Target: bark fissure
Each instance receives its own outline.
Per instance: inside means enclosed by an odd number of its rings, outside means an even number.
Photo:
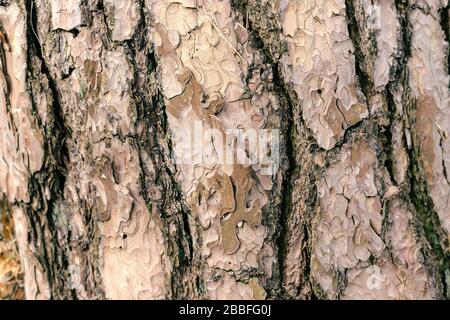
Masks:
[[[409,76],[408,63],[411,57],[411,45],[412,29],[409,18],[412,7],[408,0],[399,0],[395,2],[401,28],[399,51],[396,58],[397,63],[391,72],[391,79],[387,89],[390,105],[395,104],[393,96],[399,87],[403,87],[401,101],[406,115],[405,126],[412,134],[412,144],[407,149],[409,160],[407,171],[408,182],[406,188],[402,190],[402,195],[406,202],[411,205],[415,223],[416,231],[422,244],[421,248],[425,258],[425,264],[431,276],[436,279],[439,298],[449,298],[447,279],[450,271],[450,256],[448,252],[449,243],[447,235],[441,224],[432,199],[430,195],[428,186],[426,181],[423,162],[420,158],[420,149],[415,122],[416,102],[414,98],[410,97],[409,86]],[[404,135],[403,139],[405,146],[408,138]]]
[[[52,298],[77,298],[75,291],[68,288],[65,275],[69,262],[64,248],[58,241],[58,227],[55,221],[60,213],[57,205],[64,199],[63,195],[67,172],[66,162],[68,151],[65,142],[69,134],[64,124],[63,113],[59,99],[59,93],[55,82],[50,73],[42,53],[41,46],[34,31],[36,24],[36,13],[33,9],[34,1],[30,0],[26,2],[27,12],[28,66],[28,81],[41,81],[33,77],[36,73],[44,76],[48,84],[48,89],[52,98],[49,109],[51,122],[43,123],[39,120],[41,127],[45,133],[44,148],[44,166],[30,177],[29,186],[30,202],[27,206],[27,214],[30,224],[35,225],[42,230],[40,234],[34,239],[37,250],[41,250],[42,259],[45,263],[45,267]],[[46,186],[50,186],[50,198],[46,200],[43,192]],[[33,90],[31,84],[29,87],[32,105],[35,105]],[[33,58],[37,58],[39,69],[34,68]],[[41,204],[36,210],[32,203],[36,201]],[[50,233],[50,239],[46,239],[46,232]]]
[[[384,90],[384,95],[386,99],[387,125],[381,127],[382,133],[382,143],[386,158],[384,162],[389,174],[391,181],[397,184],[394,168],[395,151],[393,148],[393,136],[392,131],[396,123],[403,121],[402,114],[399,110],[394,97],[397,91],[402,87],[407,88],[408,86],[407,81],[408,77],[407,64],[411,55],[411,35],[409,23],[409,5],[408,0],[395,1],[395,6],[400,24],[398,44],[397,52],[394,56],[394,60],[389,72],[389,81]]]
[[[285,262],[288,243],[287,237],[289,216],[292,209],[292,176],[296,167],[294,153],[295,148],[293,147],[296,133],[294,118],[294,105],[287,91],[281,75],[280,75],[278,62],[271,57],[270,51],[266,48],[263,40],[253,26],[251,18],[245,22],[252,38],[253,45],[256,49],[260,50],[265,60],[264,62],[272,66],[273,82],[275,86],[275,90],[279,97],[281,102],[285,104],[285,111],[283,123],[287,124],[284,130],[283,135],[285,143],[285,153],[287,160],[287,166],[282,185],[282,190],[283,198],[280,207],[280,213],[279,222],[277,227],[277,231],[279,235],[277,241],[279,278],[278,281],[278,293],[279,297],[284,297],[285,295],[283,284],[283,273]],[[248,10],[246,2],[241,2],[242,7],[238,9],[244,14]]]
[[[348,22],[348,28],[349,36],[352,41],[355,51],[355,69],[359,84],[364,94],[366,102],[369,106],[369,118],[365,124],[361,123],[356,126],[374,131],[374,135],[380,138],[380,145],[377,151],[379,152],[379,162],[382,167],[386,168],[392,181],[395,181],[393,165],[392,142],[392,132],[395,115],[395,106],[391,92],[387,89],[385,93],[386,101],[386,108],[384,114],[371,114],[371,102],[376,94],[373,78],[370,71],[374,63],[374,60],[378,52],[377,43],[373,30],[363,30],[365,21],[358,18],[356,11],[357,9],[360,17],[366,17],[366,12],[361,3],[347,0],[346,3],[346,14]],[[345,134],[344,138],[344,142],[349,141],[352,135]]]
[[[422,162],[420,159],[420,147],[415,145],[414,141],[418,141],[414,127],[414,116],[416,101],[410,99],[407,105],[407,111],[413,138],[412,148],[408,149],[409,159],[410,160],[408,168],[409,189],[404,193],[404,197],[412,204],[419,235],[422,235],[424,243],[422,249],[426,258],[425,264],[427,265],[431,273],[435,276],[437,282],[437,288],[441,295],[439,298],[450,298],[449,285],[448,281],[450,273],[450,254],[448,253],[449,243],[446,232],[441,225],[440,220],[431,197],[429,193]]]
[[[261,14],[264,6],[258,1],[232,1],[233,7],[245,17],[246,27],[249,31],[253,46],[261,52],[266,64],[272,65],[273,83],[274,89],[284,110],[282,123],[286,124],[282,131],[284,144],[285,170],[283,174],[282,192],[283,196],[279,209],[280,213],[277,231],[279,235],[277,239],[278,261],[279,272],[278,277],[278,288],[276,295],[280,298],[299,298],[314,299],[321,295],[320,289],[311,277],[310,268],[312,242],[311,231],[311,222],[318,205],[316,181],[319,172],[312,160],[312,155],[317,146],[315,140],[309,131],[303,119],[301,107],[296,94],[285,80],[281,71],[280,58],[286,47],[282,40],[278,38],[281,28],[276,20],[276,13],[267,13]],[[299,287],[285,289],[290,286],[289,281],[286,277],[286,265],[293,234],[292,228],[300,228],[303,237],[302,262],[302,280]],[[301,199],[297,198],[298,194],[296,183],[309,191]],[[294,225],[294,215],[303,215],[301,226]],[[305,207],[300,212],[293,207],[300,201]]]
[[[140,132],[137,137],[133,138],[140,152],[140,161],[141,171],[140,175],[141,193],[146,202],[150,215],[153,211],[152,206],[156,205],[159,213],[165,225],[164,230],[169,247],[168,255],[174,260],[171,275],[172,298],[178,299],[200,297],[203,291],[203,279],[196,278],[193,273],[193,269],[198,268],[200,262],[195,250],[199,245],[194,245],[191,231],[190,212],[174,174],[176,168],[171,158],[172,150],[171,139],[168,131],[166,109],[161,90],[157,83],[153,89],[147,83],[155,83],[157,78],[158,62],[151,44],[146,41],[146,33],[148,29],[148,15],[144,9],[144,3],[140,2],[140,21],[132,41],[127,41],[131,54],[130,61],[135,63],[137,54],[144,52],[146,59],[144,64],[135,64],[133,90],[137,106],[137,120],[135,124],[136,132]],[[143,150],[149,155],[156,169],[154,182],[149,180],[149,173],[142,158]],[[152,198],[150,189],[155,186],[162,192],[161,199]],[[173,223],[176,231],[176,236],[169,231]],[[146,83],[140,84],[139,78],[146,78]],[[142,124],[145,129],[139,131],[138,126]]]
[[[370,74],[367,72],[365,67],[366,61],[369,57],[365,56],[361,47],[361,44],[363,40],[360,35],[359,25],[356,18],[355,11],[354,0],[345,0],[346,11],[346,15],[348,23],[348,28],[349,36],[352,41],[355,50],[354,54],[355,58],[355,69],[359,84],[364,94],[367,103],[369,101],[370,97],[373,93],[373,88],[374,86]],[[376,41],[374,50],[376,53]],[[369,110],[370,113],[370,107]]]
[[[440,14],[440,24],[443,31],[445,35],[445,39],[447,43],[447,51],[446,56],[447,54],[447,59],[446,63],[447,63],[448,74],[450,75],[450,3],[448,3],[446,7],[444,7],[439,10]],[[450,80],[449,82],[449,89],[450,87]]]

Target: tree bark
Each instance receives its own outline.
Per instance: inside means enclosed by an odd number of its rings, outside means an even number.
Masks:
[[[450,299],[450,183],[446,173],[450,168],[450,97],[449,4],[447,0],[121,0],[1,0],[0,5],[0,196],[4,199],[13,218],[28,299]],[[268,162],[250,159],[252,143],[244,143],[232,157],[233,163],[221,161],[220,153],[229,146],[213,134],[231,132],[268,133],[268,143],[272,148]],[[187,150],[186,141],[194,136],[198,125],[203,131],[193,150]]]

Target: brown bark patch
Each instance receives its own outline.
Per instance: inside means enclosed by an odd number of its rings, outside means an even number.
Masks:
[[[418,101],[416,115],[416,125],[421,155],[428,183],[432,183],[433,179],[433,165],[436,155],[434,150],[435,146],[433,134],[434,133],[435,121],[438,111],[434,97],[426,96],[421,96]]]

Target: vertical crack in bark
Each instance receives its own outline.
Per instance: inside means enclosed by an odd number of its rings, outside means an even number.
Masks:
[[[446,232],[441,225],[439,217],[435,209],[433,201],[429,193],[422,162],[420,159],[420,152],[419,147],[413,142],[418,141],[417,134],[413,128],[413,140],[412,147],[408,149],[409,159],[408,173],[409,185],[409,189],[405,192],[404,197],[413,205],[416,221],[416,228],[424,243],[422,247],[425,258],[425,263],[429,271],[437,281],[436,288],[441,294],[440,298],[450,298],[449,285],[448,280],[450,276],[450,254],[448,253],[449,243]],[[407,112],[412,129],[415,121],[414,116],[416,108],[416,101],[410,100],[407,106]]]
[[[413,206],[418,232],[426,242],[422,248],[425,258],[427,267],[433,278],[437,279],[439,288],[445,297],[446,287],[445,278],[448,273],[448,254],[444,253],[448,246],[445,232],[441,226],[431,198],[429,194],[421,162],[415,147],[409,149],[408,187],[403,190],[403,198]],[[409,95],[409,82],[408,64],[411,54],[411,30],[409,18],[410,5],[408,0],[397,0],[395,3],[401,28],[400,33],[398,51],[391,69],[389,82],[383,92],[386,100],[386,107],[385,114],[377,115],[371,115],[370,119],[375,135],[379,137],[380,151],[379,160],[389,173],[391,181],[396,182],[394,173],[393,162],[394,157],[392,129],[395,123],[402,120],[402,115],[399,111],[394,96],[403,87],[401,105],[412,105]],[[362,50],[364,44],[355,13],[356,8],[354,1],[346,0],[346,6],[348,19],[349,33],[355,47],[356,67],[359,82],[369,103],[375,93],[373,83],[366,69],[371,56]],[[408,117],[413,117],[415,111],[414,107],[407,110]],[[390,212],[385,210],[383,226]],[[379,121],[385,116],[387,121]]]
[[[368,35],[364,38],[362,28],[356,15],[356,9],[355,5],[361,5],[353,0],[346,0],[345,3],[349,36],[353,44],[355,59],[355,69],[359,84],[365,97],[369,112],[369,126],[373,126],[374,134],[380,138],[379,159],[380,163],[386,168],[392,181],[396,181],[393,168],[392,153],[392,129],[394,121],[395,107],[388,103],[386,112],[387,120],[387,124],[383,124],[377,117],[371,114],[370,102],[376,93],[374,82],[369,66],[373,64],[378,51],[377,44],[374,33],[370,31]],[[356,128],[348,127],[342,142],[336,146],[340,147],[352,138],[351,132],[356,131],[363,125],[364,120],[354,126]],[[358,7],[360,11],[364,12],[364,8]]]
[[[397,122],[402,121],[402,116],[397,110],[396,102],[394,96],[401,86],[408,88],[408,79],[407,64],[411,55],[411,37],[409,25],[409,20],[408,1],[396,1],[395,5],[400,21],[400,33],[397,52],[394,58],[394,61],[389,71],[389,81],[384,90],[384,95],[386,99],[387,113],[387,118],[388,122],[386,126],[380,128],[382,133],[381,140],[385,154],[384,164],[390,176],[391,181],[397,184],[394,172],[394,160],[395,156],[393,148],[393,136],[392,131],[394,126]]]
[[[395,6],[397,11],[397,15],[399,19],[400,27],[400,34],[401,32],[399,43],[398,53],[396,56],[396,64],[394,64],[395,67],[391,69],[391,86],[398,84],[398,82],[402,80],[407,86],[407,79],[406,75],[408,75],[407,64],[411,56],[411,29],[409,17],[410,10],[409,5],[410,7],[409,0],[395,0]]]
[[[400,86],[404,87],[401,100],[403,106],[407,117],[405,125],[411,132],[413,137],[412,142],[412,146],[408,149],[409,163],[407,171],[408,185],[402,194],[406,202],[410,204],[414,215],[416,231],[422,243],[422,251],[425,257],[424,263],[431,276],[437,281],[436,286],[440,296],[437,298],[450,298],[447,280],[450,275],[450,256],[448,252],[449,244],[447,235],[441,224],[432,199],[429,192],[422,161],[420,159],[420,153],[419,146],[416,144],[418,140],[415,124],[416,101],[409,96],[409,79],[408,62],[411,56],[411,27],[409,18],[409,14],[411,9],[409,0],[396,0],[395,4],[397,10],[401,28],[400,29],[401,35],[399,49],[396,59],[395,67],[391,71],[391,78],[387,90],[389,100],[391,105],[395,104],[393,96]],[[405,143],[407,139],[405,135],[404,139]]]
[[[282,130],[284,145],[285,169],[283,173],[282,192],[283,197],[279,210],[279,220],[277,229],[278,237],[276,241],[278,248],[278,288],[275,297],[287,299],[300,298],[312,299],[316,298],[314,282],[310,275],[310,262],[312,246],[311,231],[311,221],[318,204],[316,182],[318,171],[312,159],[316,144],[303,121],[302,112],[295,93],[285,82],[281,70],[280,59],[285,46],[277,33],[281,31],[275,20],[276,14],[268,15],[260,1],[255,1],[251,3],[247,1],[231,1],[234,10],[241,13],[246,19],[246,26],[249,32],[253,45],[262,55],[264,62],[272,66],[273,82],[274,90],[283,108],[283,122],[285,126]],[[286,277],[286,264],[294,228],[301,228],[303,240],[301,280],[300,287],[292,288]],[[304,215],[299,219],[302,225],[295,225],[293,215]],[[299,203],[302,208],[294,208],[294,203]],[[272,34],[267,37],[263,32]],[[316,288],[318,292],[321,288]]]
[[[59,228],[55,220],[60,213],[58,205],[63,198],[64,188],[67,174],[66,159],[69,154],[64,140],[70,135],[64,124],[63,113],[59,100],[59,93],[55,82],[51,75],[42,53],[41,46],[34,31],[37,19],[35,9],[33,12],[34,0],[27,0],[25,4],[27,13],[28,67],[27,80],[33,109],[36,110],[36,102],[34,98],[32,81],[43,81],[35,78],[35,74],[43,74],[48,83],[48,89],[52,99],[50,105],[51,120],[47,123],[38,122],[45,134],[44,145],[44,164],[42,168],[31,176],[28,187],[32,201],[26,206],[29,223],[34,226],[35,247],[42,255],[39,260],[43,261],[49,284],[52,298],[77,298],[75,291],[68,288],[67,277],[68,258],[64,249],[66,246],[60,244],[58,234]],[[46,201],[44,191],[48,185],[50,189],[50,198]],[[35,66],[33,62],[36,57],[39,62],[41,70],[34,70]],[[40,207],[34,210],[33,202],[39,203]],[[47,239],[46,235],[47,231],[52,239]],[[40,235],[35,231],[40,227]]]
[[[292,175],[295,165],[295,160],[293,156],[294,149],[292,139],[295,139],[295,127],[293,117],[293,105],[287,92],[283,85],[283,81],[280,74],[279,69],[278,62],[273,59],[262,38],[254,28],[251,17],[247,21],[247,27],[254,47],[261,52],[265,63],[269,63],[272,67],[273,78],[273,82],[280,100],[285,107],[284,119],[283,123],[287,123],[286,127],[283,131],[285,152],[287,163],[287,167],[283,175],[282,190],[283,197],[279,212],[279,221],[277,225],[277,231],[279,235],[276,241],[278,248],[278,292],[275,293],[283,298],[285,295],[283,283],[287,245],[287,239],[289,215],[292,210]],[[244,14],[250,10],[247,2],[242,2],[232,1],[232,5],[234,9]]]
[[[392,136],[390,132],[391,123],[388,124],[387,128],[380,125],[378,121],[373,117],[370,103],[375,93],[373,79],[369,67],[374,58],[373,53],[377,54],[377,43],[372,32],[368,34],[364,34],[363,26],[360,25],[360,19],[358,19],[356,9],[361,16],[361,13],[365,14],[360,2],[352,0],[345,0],[345,6],[349,38],[352,42],[354,50],[355,70],[357,81],[361,89],[368,107],[369,115],[367,121],[363,120],[356,126],[355,130],[348,128],[344,137],[343,142],[339,147],[352,140],[353,132],[357,132],[361,127],[370,128],[373,130],[375,135],[381,137],[380,146],[380,163],[387,167],[392,167],[387,163],[390,156]],[[349,282],[347,275],[347,270],[342,271],[338,271],[336,275],[337,285],[337,298],[340,299],[344,294]],[[391,173],[393,170],[387,170]]]
[[[137,119],[135,125],[138,135],[134,140],[140,152],[141,178],[141,192],[151,215],[155,204],[165,225],[164,230],[169,245],[167,254],[173,261],[173,269],[171,275],[171,292],[172,298],[179,299],[200,298],[204,291],[203,279],[198,278],[200,266],[199,246],[194,244],[194,236],[191,230],[191,223],[189,219],[189,209],[184,199],[179,185],[174,175],[176,168],[171,158],[172,150],[171,141],[167,125],[167,119],[164,101],[159,85],[151,89],[150,84],[156,82],[157,62],[152,46],[148,41],[146,32],[148,28],[147,21],[148,17],[144,9],[144,3],[141,1],[141,17],[132,41],[127,42],[131,56],[130,62],[138,62],[137,55],[145,53],[145,64],[135,63],[134,67],[135,73],[134,77],[133,92],[136,101],[137,113]],[[154,165],[155,173],[154,181],[149,181],[149,173],[142,156],[143,151],[147,153]],[[155,184],[162,193],[161,197],[157,199],[151,196],[150,186]],[[176,234],[171,233],[171,225],[175,226]],[[145,83],[138,80],[145,77]],[[144,129],[138,129],[141,124]]]
[[[374,85],[372,79],[367,71],[365,67],[366,61],[369,57],[365,57],[364,53],[361,47],[361,43],[363,40],[360,32],[358,23],[355,15],[355,11],[354,0],[345,0],[346,14],[348,22],[348,28],[349,36],[352,41],[355,51],[354,53],[355,57],[355,69],[358,80],[361,88],[364,94],[367,101],[368,102],[373,92]]]
[[[440,9],[440,21],[441,27],[445,35],[445,39],[447,43],[447,66],[449,76],[450,74],[450,3],[448,3],[447,6]],[[450,87],[450,80],[449,82],[449,89]]]
[[[278,62],[274,61],[265,52],[264,56],[272,66],[273,79],[280,101],[286,102],[286,113],[284,119],[287,124],[284,132],[285,146],[285,150],[287,161],[287,168],[284,175],[282,190],[283,197],[280,212],[279,235],[277,243],[278,249],[279,279],[280,292],[281,296],[285,296],[285,289],[283,283],[284,278],[285,262],[287,254],[288,240],[288,229],[289,217],[292,212],[292,200],[294,180],[293,175],[297,165],[296,160],[294,155],[296,151],[294,144],[296,137],[296,125],[294,121],[294,105],[284,85],[284,82],[279,72]],[[255,43],[263,45],[262,39],[257,34],[253,33]],[[250,22],[249,29],[252,30]]]
[[[374,93],[374,84],[367,67],[369,60],[373,56],[367,57],[362,47],[362,39],[357,17],[356,17],[354,0],[346,0],[345,3],[346,14],[349,37],[353,44],[354,50],[353,54],[355,58],[355,62],[354,64],[357,81],[360,87],[365,100],[363,102],[368,104],[369,117],[366,119],[362,119],[354,124],[347,127],[343,136],[338,140],[333,148],[327,151],[327,155],[326,157],[328,161],[337,151],[341,150],[342,146],[348,143],[352,140],[354,133],[360,131],[362,127],[364,127],[371,116],[370,103],[369,105],[370,99]],[[371,43],[373,47],[370,54],[377,53],[377,47],[376,40],[372,38],[375,36],[371,34]],[[342,111],[342,110],[338,108],[338,110],[345,120],[345,116]]]

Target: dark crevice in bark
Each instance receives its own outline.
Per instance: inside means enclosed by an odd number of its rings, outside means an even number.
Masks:
[[[427,243],[423,248],[427,266],[432,269],[435,274],[437,281],[440,282],[443,297],[450,298],[450,292],[448,292],[448,284],[446,280],[450,273],[450,256],[447,251],[449,244],[445,231],[440,224],[440,221],[432,200],[429,194],[428,187],[424,175],[421,162],[419,159],[419,155],[416,150],[410,150],[410,163],[408,177],[410,182],[409,199],[414,207],[420,233],[423,233]]]
[[[398,48],[393,65],[390,71],[390,80],[387,87],[390,105],[395,105],[394,96],[400,87],[405,86],[402,94],[402,103],[406,103],[409,98],[408,94],[409,82],[408,84],[409,73],[407,64],[411,56],[411,27],[409,19],[410,9],[409,4],[409,0],[396,0],[395,5],[400,26],[400,38],[398,42]]]
[[[269,61],[272,66],[273,80],[276,85],[277,92],[281,94],[287,104],[287,113],[285,117],[286,124],[287,122],[286,131],[284,134],[285,140],[285,150],[288,162],[283,181],[282,190],[283,199],[282,200],[280,214],[278,246],[278,260],[280,271],[279,270],[280,293],[283,297],[285,295],[283,282],[284,278],[285,261],[286,259],[288,243],[288,229],[289,217],[292,212],[292,198],[294,181],[293,174],[296,169],[296,160],[294,155],[296,151],[294,145],[294,141],[296,138],[296,129],[293,114],[294,106],[283,84],[284,83],[279,73],[279,64],[273,61]]]
[[[134,75],[133,93],[136,101],[137,115],[135,125],[137,137],[133,138],[139,150],[141,173],[141,193],[147,205],[150,214],[152,214],[153,206],[157,206],[157,211],[165,225],[164,230],[168,246],[167,254],[173,261],[173,270],[171,276],[171,298],[178,299],[198,298],[202,296],[204,289],[203,279],[194,276],[200,267],[199,245],[194,244],[194,237],[189,218],[190,212],[182,193],[181,188],[175,176],[176,168],[171,158],[172,150],[171,140],[168,131],[168,124],[164,101],[160,88],[155,83],[157,79],[157,59],[153,49],[147,39],[146,34],[148,28],[147,21],[148,17],[141,2],[141,19],[132,40],[126,42],[130,52],[130,62],[134,63],[135,77]],[[143,153],[150,157],[155,169],[154,173],[150,172],[143,157]],[[159,198],[151,197],[150,186],[156,186],[161,193]],[[137,53],[146,53],[146,62],[138,64],[136,57]],[[169,230],[176,229],[176,235]],[[192,288],[195,292],[187,292]],[[153,89],[150,84],[154,84]]]
[[[6,7],[10,5],[11,4],[11,0],[0,0],[0,6],[2,6]]]
[[[380,133],[380,141],[382,146],[383,160],[382,158],[385,167],[388,172],[390,179],[394,184],[398,184],[396,180],[395,175],[394,164],[395,152],[393,148],[393,136],[392,131],[396,122],[396,108],[393,96],[391,90],[387,89],[385,91],[387,110],[387,114],[388,122],[385,126],[379,125]]]
[[[445,39],[447,43],[447,54],[446,52],[447,58],[447,68],[449,76],[450,74],[450,3],[448,3],[446,7],[441,8],[439,12],[440,16],[440,21],[441,27],[445,35]],[[449,89],[450,87],[450,80],[449,82]]]
[[[344,145],[348,144],[346,143],[351,143],[355,134],[360,131],[366,125],[365,121],[362,120],[350,126],[345,129],[345,133],[344,134],[336,143],[332,149],[326,151],[327,155],[326,158],[327,162],[331,161],[333,158],[332,154],[333,155],[340,151]]]
[[[230,1],[235,11],[243,14],[245,27],[249,32],[252,46],[260,52],[264,63],[270,65],[272,70],[273,80],[271,84],[283,108],[282,120],[283,126],[282,131],[284,144],[285,168],[281,190],[282,197],[279,212],[279,220],[276,232],[279,236],[276,240],[278,252],[278,289],[272,294],[277,298],[289,299],[302,297],[312,299],[316,298],[313,281],[310,274],[311,242],[311,221],[317,205],[317,193],[316,182],[318,170],[312,162],[312,155],[317,146],[314,139],[307,129],[302,117],[300,108],[296,94],[285,81],[281,71],[280,58],[287,45],[279,37],[282,32],[276,21],[276,13],[269,15],[258,0],[253,3],[246,1]],[[305,245],[302,254],[303,266],[301,272],[303,281],[296,290],[297,294],[293,296],[286,291],[285,277],[286,263],[292,232],[295,227],[301,228]],[[298,201],[305,202],[305,212],[300,226],[292,226],[293,214],[299,214],[292,205]],[[296,180],[300,180],[305,188],[302,199],[294,199]]]
[[[445,180],[448,185],[450,185],[450,182],[447,168],[445,163],[445,159],[446,158],[442,157],[441,164],[443,169],[443,173]],[[439,142],[439,146],[442,154],[445,154],[445,151],[443,143],[445,139],[446,138],[441,135],[443,134],[440,134]]]
[[[348,284],[347,269],[343,269],[345,270],[340,270],[336,271],[335,275],[336,287],[336,299],[340,300],[343,296],[347,287]]]
[[[352,42],[354,49],[353,53],[355,60],[354,66],[357,79],[366,103],[368,107],[370,118],[370,107],[369,102],[374,93],[374,85],[371,77],[369,73],[366,69],[368,62],[371,57],[367,57],[364,52],[362,45],[364,40],[361,36],[361,32],[356,15],[355,9],[355,4],[353,0],[346,0],[345,3],[347,23],[349,37]],[[338,140],[333,148],[327,151],[327,161],[330,161],[332,157],[328,156],[334,154],[342,148],[342,146],[352,141],[354,135],[364,127],[367,123],[367,119],[361,119],[360,121],[346,128],[343,136]],[[375,51],[377,50],[375,41],[374,46]],[[345,117],[340,109],[339,110],[344,118],[345,120]]]
[[[448,240],[447,233],[441,225],[440,220],[429,192],[422,161],[420,155],[420,147],[416,144],[418,140],[417,133],[412,129],[413,137],[413,143],[412,148],[408,149],[409,159],[408,173],[409,189],[403,194],[412,206],[416,222],[416,229],[422,240],[423,244],[422,249],[425,259],[425,264],[430,273],[437,281],[438,298],[445,298],[450,299],[449,285],[448,281],[450,274],[450,256],[448,249],[450,244]],[[416,101],[412,100],[407,104],[407,111],[412,128],[415,122],[414,115],[416,108]]]
[[[105,11],[104,1],[102,0],[98,0],[97,7],[95,11],[98,14],[102,17],[102,22],[105,28],[106,32],[102,36],[103,43],[105,46],[105,48],[109,48],[111,41],[112,43],[111,36],[111,32],[107,19],[107,15]]]
[[[374,65],[378,49],[375,34],[371,31],[366,31],[371,33],[363,38],[363,24],[367,22],[357,18],[356,10],[362,11],[365,9],[354,7],[359,4],[359,1],[345,0],[349,36],[352,41],[355,51],[355,69],[359,84],[364,94],[368,106],[369,114],[368,126],[370,127],[374,135],[378,137],[379,145],[377,152],[377,157],[381,166],[385,168],[389,174],[391,181],[395,181],[394,167],[393,162],[393,140],[392,129],[394,124],[395,114],[395,107],[392,103],[390,92],[385,95],[387,102],[387,109],[384,114],[378,115],[371,114],[370,102],[376,93],[375,86],[371,74],[374,72],[369,68]],[[348,127],[342,141],[335,146],[339,148],[353,137],[353,133],[366,125],[367,120],[363,120],[352,127]]]
[[[246,1],[231,1],[231,5],[235,11],[242,13],[246,20],[244,22],[246,28],[249,32],[253,47],[260,51],[262,55],[263,62],[271,66],[273,78],[273,85],[277,87],[277,94],[281,100],[280,104],[285,106],[283,117],[283,121],[286,125],[283,130],[283,147],[286,149],[281,154],[286,157],[286,168],[283,174],[283,180],[281,188],[282,199],[278,213],[279,217],[275,232],[279,235],[274,241],[277,247],[278,261],[278,279],[276,279],[276,288],[275,292],[269,292],[269,298],[283,298],[285,295],[283,283],[285,261],[287,249],[288,219],[289,212],[292,211],[292,173],[294,169],[293,144],[292,138],[294,138],[293,107],[289,97],[285,95],[285,88],[283,88],[281,76],[279,70],[278,62],[271,58],[271,54],[266,47],[264,42],[258,32],[253,26],[253,20],[246,14],[250,9]]]
[[[287,158],[287,167],[283,177],[282,190],[283,197],[279,215],[279,222],[277,226],[278,239],[276,240],[278,252],[278,267],[279,269],[278,290],[277,294],[281,297],[285,295],[283,283],[286,256],[287,252],[288,228],[288,221],[290,212],[292,212],[292,175],[295,164],[293,141],[295,138],[295,126],[293,120],[293,104],[283,85],[283,81],[279,72],[278,62],[273,60],[264,45],[263,41],[256,31],[252,27],[252,20],[247,20],[247,28],[251,34],[253,45],[263,53],[264,61],[272,66],[273,82],[276,88],[277,93],[281,96],[281,101],[286,103],[286,111],[283,121],[286,125],[284,132],[283,131],[285,146],[285,154]]]
[[[449,244],[446,232],[442,227],[432,199],[430,195],[423,165],[420,156],[420,149],[415,124],[416,102],[409,95],[409,77],[408,62],[411,56],[412,50],[411,38],[412,28],[409,17],[411,8],[409,0],[396,0],[395,4],[398,14],[398,18],[401,26],[400,31],[399,50],[390,73],[391,78],[386,91],[388,99],[390,105],[395,105],[394,94],[403,86],[401,101],[402,107],[406,114],[406,120],[405,127],[411,131],[412,137],[412,145],[407,148],[409,160],[407,171],[407,186],[402,192],[402,197],[410,207],[413,217],[416,232],[422,245],[421,249],[424,257],[424,263],[431,277],[436,280],[436,287],[438,298],[450,298],[450,292],[448,292],[448,284],[446,280],[450,274],[450,256],[448,252]],[[405,146],[408,137],[403,136]]]
[[[393,63],[389,72],[389,81],[384,90],[384,95],[386,99],[387,110],[388,125],[382,128],[383,133],[381,136],[386,158],[384,162],[390,176],[392,182],[397,183],[394,172],[394,168],[395,150],[393,150],[393,138],[392,131],[395,124],[402,120],[402,114],[398,112],[396,102],[394,97],[401,86],[407,87],[407,64],[411,55],[411,36],[409,22],[409,7],[408,0],[403,0],[399,1],[396,1],[395,6],[398,13],[399,23],[401,26],[397,52],[394,58]]]
[[[398,48],[391,67],[389,71],[389,81],[383,92],[386,102],[386,112],[387,123],[383,125],[379,124],[380,138],[383,152],[383,162],[389,174],[391,180],[394,184],[398,184],[395,177],[394,163],[395,155],[393,140],[393,133],[394,126],[402,120],[402,114],[398,112],[396,102],[394,96],[404,81],[406,76],[405,69],[410,56],[411,46],[409,27],[400,28],[400,36],[398,42]],[[402,10],[401,18],[406,20],[400,22],[400,24],[406,26],[405,23],[409,23],[409,14],[406,7],[402,9],[397,2],[396,6],[397,10]],[[389,210],[386,210],[387,215]]]
[[[342,143],[336,145],[339,147],[353,136],[351,132],[367,125],[370,129],[374,136],[378,137],[377,157],[381,167],[386,169],[389,175],[391,181],[395,182],[394,165],[393,135],[392,130],[395,123],[395,117],[396,111],[391,92],[386,90],[384,97],[386,98],[386,110],[382,113],[373,114],[371,109],[370,102],[377,92],[372,77],[375,61],[378,51],[375,33],[371,30],[365,30],[366,24],[365,20],[361,20],[361,16],[365,16],[360,12],[364,12],[364,8],[355,6],[361,5],[360,1],[346,0],[346,11],[349,36],[355,49],[355,69],[359,84],[365,96],[369,112],[369,120],[363,120],[354,126],[355,128],[349,127],[346,131]],[[383,185],[387,185],[383,178]],[[357,14],[358,9],[359,17]]]
[[[374,85],[371,77],[364,67],[369,57],[366,57],[362,49],[362,40],[359,24],[358,24],[355,11],[354,0],[345,0],[346,13],[349,36],[353,44],[355,52],[354,51],[355,59],[355,69],[359,84],[365,96],[367,102],[369,101],[370,97],[373,93]]]
[[[61,213],[57,205],[62,201],[67,172],[66,161],[68,157],[68,152],[65,142],[69,134],[64,124],[63,113],[59,100],[59,93],[55,82],[51,75],[42,53],[42,49],[35,33],[37,17],[34,9],[35,3],[31,0],[25,2],[27,13],[28,66],[27,81],[34,111],[37,103],[34,99],[33,82],[41,83],[45,88],[46,84],[40,78],[34,78],[36,74],[43,75],[48,86],[47,90],[50,95],[49,114],[49,121],[43,124],[39,118],[37,120],[45,134],[44,143],[44,163],[42,168],[31,176],[28,187],[31,201],[26,208],[29,222],[33,227],[34,245],[40,255],[47,276],[52,298],[77,298],[76,293],[68,287],[67,278],[68,257],[63,245],[59,241],[59,227],[56,221]],[[50,198],[46,199],[44,191],[48,187],[50,191]],[[30,203],[39,203],[38,207]]]
[[[398,15],[400,30],[397,50],[389,75],[389,81],[382,93],[387,105],[382,114],[371,115],[372,130],[378,139],[379,145],[377,157],[382,167],[386,168],[391,181],[397,185],[394,166],[396,154],[394,147],[393,127],[404,121],[404,114],[400,109],[409,103],[409,82],[408,63],[411,56],[411,29],[409,15],[411,9],[409,0],[396,0],[395,5]],[[406,188],[402,185],[402,190],[401,196],[414,214],[413,222],[420,237],[425,239],[425,243],[421,249],[425,259],[424,263],[432,278],[437,280],[437,290],[445,293],[445,276],[449,257],[445,256],[443,242],[446,233],[442,229],[425,181],[423,169],[414,148],[407,150],[409,154],[408,182]],[[371,57],[363,57],[359,48],[363,40],[359,37],[357,29],[349,27],[350,34],[353,40],[356,50],[357,64],[357,72],[360,82],[368,100],[375,94],[373,83],[368,78],[368,72],[364,72],[359,66],[364,65],[364,60]],[[388,230],[390,221],[389,200],[383,206],[382,238],[385,243],[385,234]],[[352,0],[346,0],[348,15],[354,15],[354,9]],[[395,98],[399,91],[402,92],[401,102],[397,102]],[[356,23],[356,19],[351,18],[349,25]],[[384,187],[387,181],[382,177]],[[387,243],[387,250],[391,254],[388,243]],[[405,137],[403,145],[407,145]]]
[[[7,35],[3,27],[0,22],[0,35],[1,33],[0,42],[0,68],[2,68],[3,74],[5,79],[6,87],[7,88],[3,88],[3,89],[6,94],[5,93],[6,107],[6,111],[9,113],[11,109],[10,96],[9,97],[11,86],[10,79],[6,59],[3,42],[4,43],[9,43],[9,41],[7,37]]]
[[[399,43],[398,50],[393,68],[391,68],[390,73],[391,80],[390,81],[391,84],[398,84],[401,79],[407,72],[407,63],[411,55],[411,36],[410,13],[409,0],[396,0],[395,5],[397,12],[397,16],[399,20],[400,28],[400,38]]]

